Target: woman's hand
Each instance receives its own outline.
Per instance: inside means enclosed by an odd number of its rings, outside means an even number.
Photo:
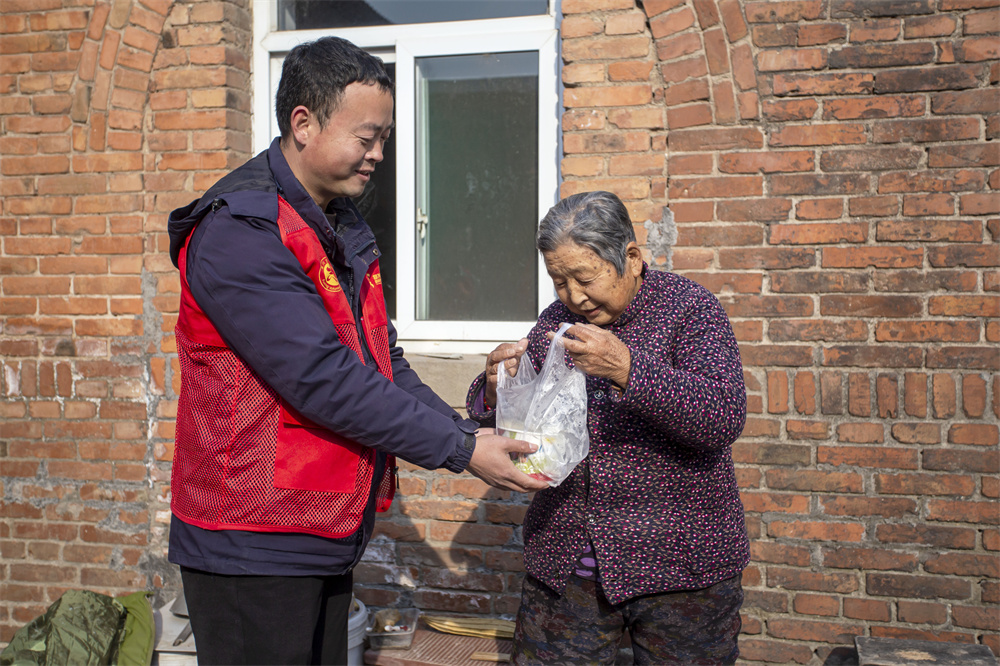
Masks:
[[[519,366],[520,357],[525,351],[528,345],[528,338],[523,338],[516,343],[505,343],[500,345],[487,356],[485,376],[486,377],[484,403],[491,407],[495,407],[498,374],[501,364],[506,363],[507,372],[511,376],[516,376]]]
[[[608,378],[623,389],[627,388],[631,365],[631,355],[629,349],[612,332],[591,324],[576,324],[568,329],[563,338],[563,344],[577,367],[590,376]],[[556,335],[553,331],[548,334],[550,341]]]

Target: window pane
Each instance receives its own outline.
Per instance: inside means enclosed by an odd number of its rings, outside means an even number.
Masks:
[[[278,30],[336,28],[423,23],[544,15],[548,10],[547,0],[308,0],[278,0]]]
[[[427,224],[418,234],[417,319],[522,321],[535,319],[537,312],[537,269],[534,235],[537,222],[538,181],[537,164],[538,52],[523,52],[423,58],[417,59],[418,121],[418,209],[427,216]]]

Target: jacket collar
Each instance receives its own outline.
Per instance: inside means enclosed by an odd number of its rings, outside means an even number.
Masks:
[[[641,275],[643,280],[638,291],[631,301],[619,317],[608,326],[613,329],[625,327],[637,317],[645,308],[648,303],[651,291],[648,278],[650,271],[647,263],[643,261],[642,271]]]

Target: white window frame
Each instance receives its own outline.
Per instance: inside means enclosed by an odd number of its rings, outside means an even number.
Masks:
[[[412,352],[486,353],[498,343],[520,339],[535,322],[417,320],[416,315],[416,130],[415,60],[422,57],[461,55],[494,52],[537,51],[539,60],[538,119],[538,218],[558,200],[561,103],[555,2],[551,2],[550,15],[541,16],[357,28],[286,31],[272,31],[277,22],[276,3],[254,0],[253,90],[269,92],[253,95],[252,140],[255,153],[265,149],[278,132],[273,103],[278,84],[283,54],[301,43],[329,35],[338,35],[396,65],[396,124],[393,140],[396,144],[397,178],[396,249],[398,278],[395,325],[400,343]],[[540,256],[537,260],[538,281],[537,300],[539,313],[556,298]]]

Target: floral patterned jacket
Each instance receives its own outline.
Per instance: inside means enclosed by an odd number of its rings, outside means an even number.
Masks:
[[[740,434],[746,419],[746,394],[738,347],[726,314],[715,297],[703,287],[679,275],[644,268],[644,280],[638,293],[610,329],[632,353],[628,386],[623,392],[605,378],[587,377],[590,448],[589,455],[560,486],[537,492],[524,519],[524,559],[527,572],[560,594],[565,587],[577,558],[589,539],[595,549],[601,586],[613,604],[644,594],[704,588],[739,574],[749,561],[749,546],[730,448]],[[557,329],[562,321],[586,323],[557,300],[544,311],[529,334],[528,353],[536,370],[540,369],[549,345],[546,333]],[[490,426],[495,416],[483,406],[483,374],[471,385],[467,401],[470,417]]]

